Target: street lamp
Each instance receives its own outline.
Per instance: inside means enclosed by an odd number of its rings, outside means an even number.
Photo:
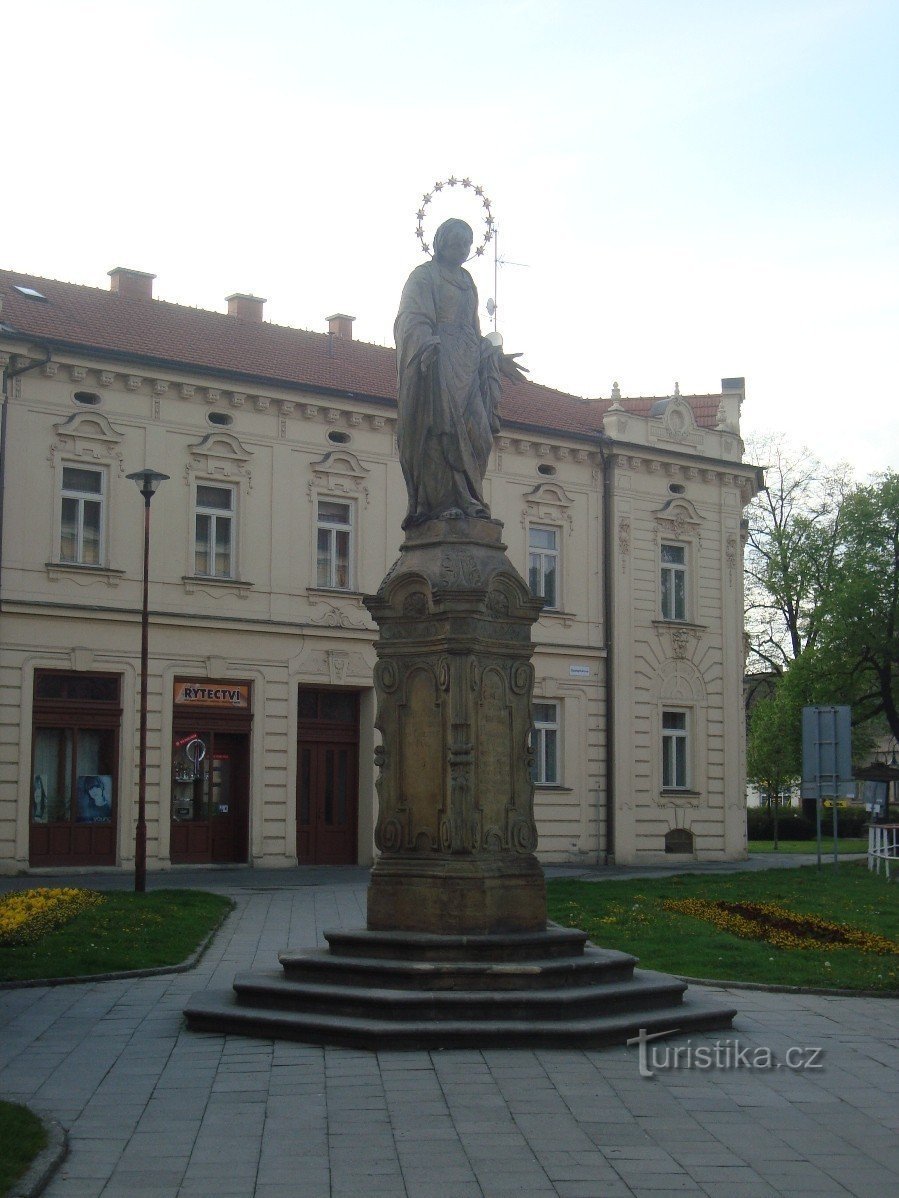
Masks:
[[[148,606],[149,549],[150,541],[150,502],[160,484],[168,479],[168,475],[147,468],[126,476],[137,484],[145,503],[144,523],[143,588],[141,634],[140,707],[139,742],[138,812],[135,847],[135,892],[142,893],[146,890],[146,767],[147,711],[148,639],[149,616]]]

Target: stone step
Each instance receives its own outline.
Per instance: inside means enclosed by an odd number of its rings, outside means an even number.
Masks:
[[[687,986],[683,981],[660,973],[637,971],[631,979],[599,985],[582,985],[549,990],[401,990],[386,988],[366,988],[293,981],[276,971],[237,974],[232,985],[240,1005],[342,1015],[391,1021],[458,1020],[474,1021],[523,1020],[559,1021],[606,1015],[624,1010],[639,1011],[678,1005]]]
[[[325,931],[324,935],[332,954],[347,957],[448,961],[464,960],[469,961],[487,960],[493,962],[547,959],[579,955],[587,943],[587,933],[578,930],[562,928],[551,924],[544,931],[529,933],[515,933],[480,935],[447,935],[409,932],[358,930]]]
[[[285,976],[294,981],[341,984],[345,986],[423,990],[531,990],[624,981],[632,977],[637,958],[625,953],[590,946],[577,955],[518,961],[456,961],[345,957],[320,949],[281,952],[278,957]]]
[[[595,1048],[624,1043],[641,1032],[671,1035],[729,1028],[736,1011],[730,1008],[687,996],[681,1004],[649,1011],[625,1012],[579,1019],[475,1020],[455,1019],[439,1020],[394,1019],[388,1020],[324,1013],[239,1006],[234,990],[202,992],[193,996],[184,1011],[189,1029],[270,1039],[290,1039],[310,1043],[340,1045],[370,1049],[434,1049],[523,1047],[530,1048],[563,1047]]]

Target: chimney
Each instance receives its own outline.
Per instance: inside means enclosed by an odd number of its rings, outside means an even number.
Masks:
[[[267,300],[247,293],[234,293],[225,298],[228,305],[228,314],[255,323],[263,323],[263,307]]]
[[[328,321],[328,333],[342,339],[349,340],[353,339],[352,327],[355,317],[339,313],[336,313],[326,318]]]
[[[111,281],[110,290],[128,298],[147,299],[153,299],[153,281],[156,275],[123,267],[116,267],[108,272]]]

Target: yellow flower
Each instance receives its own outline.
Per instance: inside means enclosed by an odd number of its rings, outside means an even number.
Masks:
[[[48,933],[68,923],[82,911],[105,901],[99,893],[85,889],[67,888],[37,888],[30,890],[12,892],[0,898],[0,947],[34,943]]]

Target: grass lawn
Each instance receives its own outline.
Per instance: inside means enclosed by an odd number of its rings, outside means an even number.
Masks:
[[[548,883],[549,915],[555,922],[585,930],[595,944],[635,954],[645,968],[702,978],[815,987],[899,991],[899,887],[869,873],[864,864],[846,863],[835,873],[832,864],[819,872],[816,866],[727,875],[678,875],[670,878],[594,882],[553,880]],[[740,938],[700,919],[662,908],[663,901],[689,899],[773,903],[798,914],[807,914],[884,936],[896,942],[896,953],[882,955],[831,945],[798,949],[781,948],[765,941]]]
[[[814,840],[790,840],[780,839],[778,849],[774,850],[774,840],[753,840],[748,843],[749,853],[766,853],[776,851],[789,854],[796,853],[816,854],[818,843]],[[867,837],[851,838],[838,837],[838,854],[866,853],[868,846]],[[833,838],[822,837],[822,853],[833,857]]]
[[[0,1100],[0,1196],[7,1194],[14,1182],[22,1176],[34,1158],[46,1143],[46,1134],[40,1120],[25,1107]]]
[[[118,891],[103,892],[104,902],[81,913],[65,926],[50,932],[31,944],[0,947],[0,981],[67,977],[178,964],[187,958],[234,905],[225,897],[200,891],[184,890],[155,890],[142,895]]]

